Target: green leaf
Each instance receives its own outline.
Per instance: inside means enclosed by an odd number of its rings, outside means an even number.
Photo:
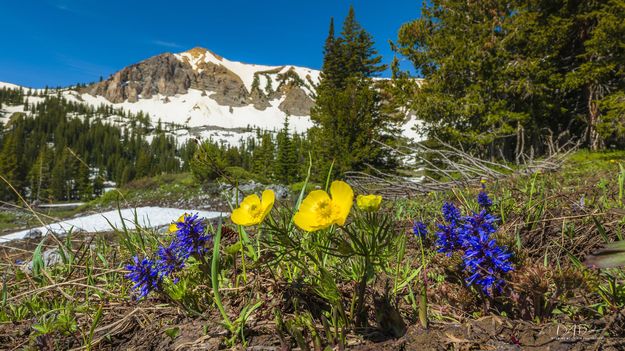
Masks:
[[[32,265],[32,272],[34,277],[38,277],[41,275],[41,271],[45,268],[45,265],[43,259],[42,252],[43,244],[45,240],[45,237],[44,237],[33,252]]]
[[[181,331],[179,327],[174,327],[165,330],[165,334],[173,340],[177,338],[180,334]]]

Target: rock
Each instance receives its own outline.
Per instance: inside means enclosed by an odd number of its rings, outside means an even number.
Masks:
[[[220,63],[221,57],[203,48],[195,48],[186,52],[191,55],[178,56],[171,53],[166,53],[152,57],[118,71],[107,79],[83,88],[78,92],[104,97],[113,103],[134,102],[141,98],[149,99],[156,95],[165,96],[164,102],[168,102],[167,97],[188,93],[189,89],[196,89],[201,91],[202,96],[209,94],[211,99],[223,106],[229,106],[231,114],[234,108],[252,105],[259,110],[264,110],[272,105],[270,101],[284,98],[278,109],[292,116],[307,116],[314,105],[314,101],[304,88],[307,83],[292,67],[286,72],[280,73],[283,67],[268,71],[260,72],[268,78],[272,75],[276,75],[280,85],[275,91],[268,86],[262,92],[261,88],[248,90],[241,77]]]
[[[278,184],[276,185],[270,185],[266,188],[273,190],[277,199],[281,199],[282,200],[287,199],[290,197],[291,193],[289,188],[283,185]]]
[[[140,94],[145,98],[150,98],[154,94],[161,94],[167,96],[186,93],[191,86],[194,79],[195,73],[189,63],[186,63],[179,60],[171,53],[165,53],[148,59],[133,65],[127,67],[116,73],[106,80],[86,87],[81,92],[90,94],[95,96],[100,95],[112,102],[119,103],[126,101],[135,102]]]
[[[257,190],[263,186],[263,185],[254,181],[250,181],[250,182],[243,184],[239,186],[239,190],[244,193],[251,193]]]
[[[51,267],[58,264],[62,263],[62,256],[58,248],[54,248],[46,250],[42,253],[42,258],[44,267]],[[25,273],[31,273],[33,268],[33,261],[31,260],[21,265],[21,270]]]
[[[253,89],[251,94],[250,95],[251,101],[256,109],[261,110],[261,111],[271,106],[266,95],[259,89]]]
[[[31,229],[24,237],[24,239],[35,240],[41,239],[43,235],[42,231],[38,229]]]
[[[283,102],[279,105],[279,109],[287,114],[291,116],[306,116],[310,115],[310,111],[313,106],[314,108],[314,102],[306,93],[301,87],[294,86],[287,89],[286,96]]]
[[[262,184],[252,181],[244,184],[239,185],[238,190],[228,185],[224,185],[220,186],[220,192],[225,195],[225,197],[230,204],[236,204],[242,202],[245,196],[255,193],[264,188]]]

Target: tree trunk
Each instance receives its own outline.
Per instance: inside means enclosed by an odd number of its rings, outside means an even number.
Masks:
[[[593,84],[588,87],[588,134],[587,132],[588,138],[589,146],[592,151],[596,151],[603,148],[603,142],[597,130],[597,124],[600,117],[600,113],[597,102],[598,98],[597,89],[596,85]]]

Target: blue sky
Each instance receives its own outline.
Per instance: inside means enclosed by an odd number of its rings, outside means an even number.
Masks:
[[[35,87],[66,85],[97,80],[100,76],[104,77],[128,65],[163,52],[180,52],[200,45],[231,60],[268,65],[292,64],[319,69],[322,61],[322,47],[327,33],[329,20],[333,15],[339,28],[351,3],[355,7],[357,19],[374,37],[378,51],[382,54],[386,63],[390,63],[393,56],[387,40],[394,40],[401,24],[419,16],[421,0],[394,0],[390,1],[358,0],[347,1],[337,0],[300,1],[296,0],[253,1],[227,0],[223,1],[155,0],[150,1],[120,0],[22,0],[16,1],[0,0],[0,31],[3,35],[0,48],[0,81]]]

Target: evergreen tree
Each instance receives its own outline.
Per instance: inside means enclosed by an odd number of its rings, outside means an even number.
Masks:
[[[227,163],[225,162],[222,150],[214,143],[210,141],[205,141],[196,151],[190,163],[190,168],[194,176],[201,182],[211,181],[216,179],[225,174]]]
[[[268,178],[273,178],[273,171],[275,156],[275,145],[271,136],[267,131],[260,136],[260,145],[254,149],[253,160],[253,169],[254,173],[261,175]]]
[[[90,168],[86,164],[81,162],[79,166],[77,177],[77,186],[78,196],[83,200],[90,200],[93,196],[94,190],[93,183],[90,176]]]
[[[412,61],[416,70],[427,80],[415,94],[408,89],[410,108],[428,123],[430,135],[449,141],[457,141],[488,156],[506,155],[519,157],[519,153],[531,151],[544,152],[545,138],[567,132],[580,139],[585,136],[590,148],[599,149],[609,138],[613,143],[623,139],[618,133],[623,122],[620,94],[623,90],[625,21],[625,5],[617,1],[554,1],[530,0],[483,2],[469,2],[458,0],[433,0],[423,7],[420,18],[401,26],[396,50]]]
[[[93,181],[93,195],[97,197],[103,195],[104,189],[104,181],[105,177],[104,172],[100,169],[97,174]]]
[[[52,152],[45,143],[41,148],[39,153],[29,173],[29,184],[31,191],[31,199],[41,201],[46,201],[50,200],[51,194],[50,190],[51,186],[51,176],[53,156]]]
[[[1,181],[0,188],[0,198],[10,200],[17,199],[16,195],[10,187],[9,184],[14,187],[19,186],[19,166],[17,154],[17,149],[16,138],[10,136],[4,141],[0,157],[0,175],[5,179]]]
[[[275,163],[275,178],[279,181],[285,184],[290,184],[295,181],[296,181],[299,175],[298,168],[297,151],[296,153],[295,145],[289,133],[289,122],[288,117],[285,120],[282,130],[278,133],[277,140],[277,155]]]
[[[62,153],[62,155],[55,163],[51,173],[50,190],[53,199],[57,201],[70,200],[71,198],[71,186],[72,180],[70,177],[71,173],[71,169],[66,168],[69,166],[69,161],[66,153]]]
[[[381,112],[381,97],[371,78],[386,68],[381,62],[381,57],[377,55],[372,38],[356,21],[353,6],[343,24],[343,29],[340,37],[334,37],[333,21],[331,21],[329,34],[324,49],[324,63],[320,84],[317,90],[316,105],[310,113],[315,125],[309,132],[317,162],[317,178],[323,178],[333,161],[335,174],[339,174],[349,170],[363,170],[369,165],[382,168],[389,166],[389,157],[382,152],[382,147],[376,142],[394,136],[386,134],[394,129],[388,127],[394,122]]]

